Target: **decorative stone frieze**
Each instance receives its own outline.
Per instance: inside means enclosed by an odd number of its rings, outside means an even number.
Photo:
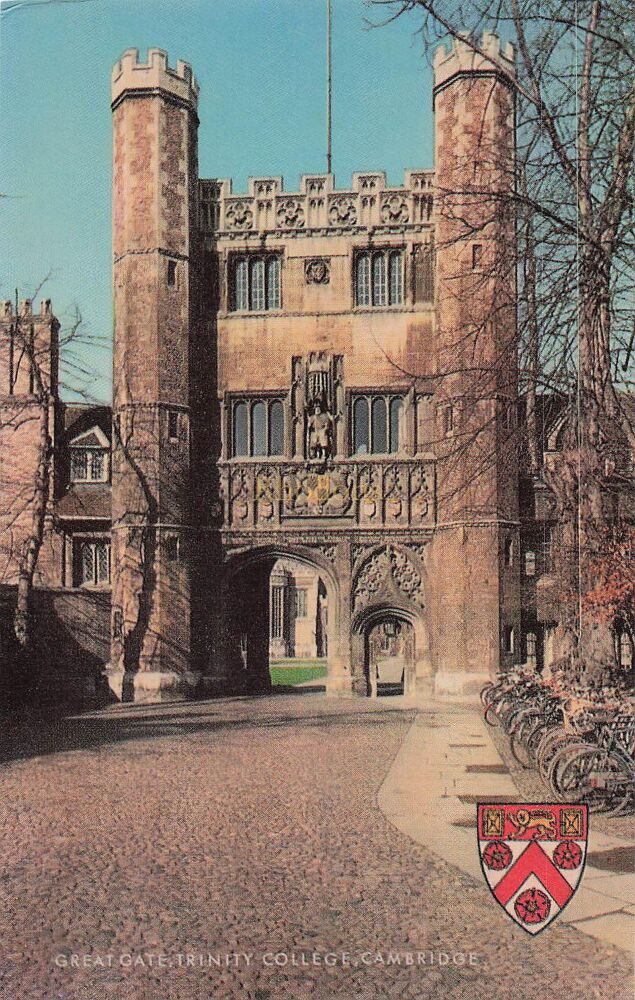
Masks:
[[[347,528],[357,525],[369,528],[432,528],[434,523],[434,463],[411,460],[378,460],[361,463],[353,458],[335,462],[288,461],[272,460],[266,463],[235,459],[221,464],[221,483],[220,494],[224,509],[223,525],[227,529],[250,526],[267,528],[272,525],[290,525],[292,521],[316,519],[325,523],[336,522]]]
[[[283,192],[282,178],[250,178],[248,194],[232,195],[231,180],[200,180],[201,224],[204,233],[262,232],[269,230],[279,230],[291,236],[300,231],[332,229],[335,233],[355,228],[387,229],[392,232],[397,227],[431,225],[433,209],[434,171],[406,171],[403,187],[387,188],[385,173],[354,173],[350,190],[333,191],[333,175],[303,176],[299,193]]]

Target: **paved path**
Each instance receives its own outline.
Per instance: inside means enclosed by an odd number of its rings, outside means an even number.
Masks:
[[[391,825],[377,806],[377,794],[412,727],[416,713],[400,699],[341,702],[313,694],[175,706],[119,708],[25,731],[3,730],[0,744],[0,932],[0,998],[10,1000],[288,1000],[392,997],[405,1000],[610,1000],[631,998],[631,958],[610,944],[593,940],[561,922],[534,940],[496,911],[481,877],[474,879]],[[437,717],[421,715],[417,724],[432,727]]]

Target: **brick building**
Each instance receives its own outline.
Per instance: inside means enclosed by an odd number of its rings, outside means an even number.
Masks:
[[[281,177],[251,178],[247,194],[233,193],[230,180],[199,178],[197,158],[197,84],[188,63],[169,68],[165,53],[154,48],[141,63],[135,49],[125,52],[112,74],[113,148],[114,377],[112,428],[108,409],[64,405],[56,394],[56,324],[48,306],[27,321],[50,349],[55,468],[47,536],[38,567],[38,585],[62,599],[76,593],[112,598],[107,677],[118,697],[151,700],[199,690],[267,689],[272,577],[290,559],[322,587],[328,692],[365,695],[372,687],[376,650],[399,648],[408,684],[432,683],[439,694],[475,690],[485,677],[542,649],[542,623],[534,622],[527,649],[521,610],[521,577],[526,558],[520,532],[514,267],[514,220],[497,208],[512,176],[514,149],[513,51],[488,34],[482,44],[506,72],[460,43],[438,52],[434,64],[435,168],[405,171],[403,185],[390,188],[382,171],[355,173],[348,189],[336,188],[333,175],[304,175],[296,192],[285,191]],[[36,417],[16,437],[4,422],[2,452],[11,474],[2,480],[2,538],[6,541],[12,503],[31,487]],[[2,318],[0,406],[37,409],[27,386],[15,380],[8,355],[15,318],[8,303]],[[491,198],[456,196],[468,170],[474,188],[491,191]],[[10,584],[16,561],[6,553],[3,582]],[[73,617],[65,619],[64,634],[73,633]]]

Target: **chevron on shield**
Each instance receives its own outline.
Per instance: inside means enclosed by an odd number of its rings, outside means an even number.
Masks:
[[[588,812],[585,804],[517,803],[500,805],[478,804],[478,844],[482,870],[493,897],[509,916],[528,933],[534,935],[549,925],[563,910],[579,886],[585,863],[588,831]]]

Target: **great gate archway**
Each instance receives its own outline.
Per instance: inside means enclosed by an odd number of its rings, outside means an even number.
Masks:
[[[275,546],[258,546],[229,556],[226,563],[222,599],[223,644],[227,687],[252,692],[265,692],[271,689],[270,666],[272,653],[285,651],[283,646],[276,646],[282,639],[283,628],[271,628],[277,619],[292,613],[284,598],[276,594],[278,581],[271,576],[279,565],[310,570],[316,577],[317,606],[315,612],[314,632],[316,647],[326,664],[326,689],[337,688],[342,660],[339,638],[339,619],[340,589],[333,570],[320,555],[310,554],[298,548]]]

